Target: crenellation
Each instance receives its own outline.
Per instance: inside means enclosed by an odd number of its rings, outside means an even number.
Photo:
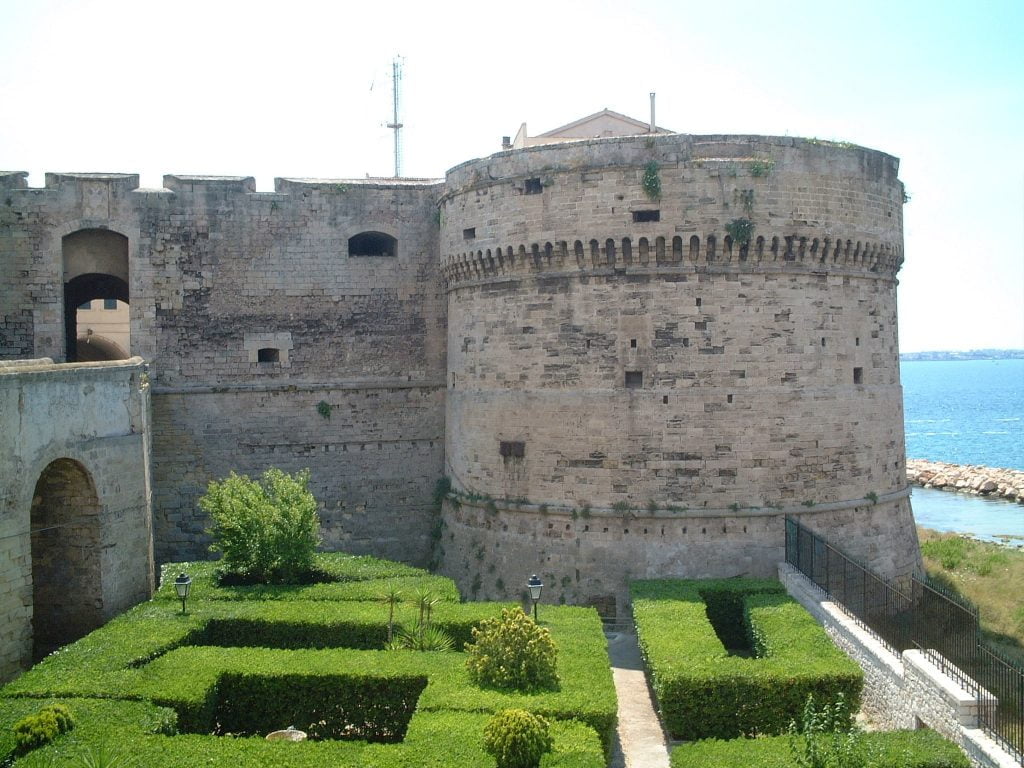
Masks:
[[[134,174],[47,174],[45,188],[28,188],[24,172],[0,173],[0,260],[13,279],[0,286],[0,358],[47,355],[64,361],[68,311],[64,284],[79,259],[68,239],[88,230],[99,244],[118,241],[128,254],[115,271],[127,286],[132,350],[147,359],[152,386],[152,490],[157,561],[205,556],[208,524],[195,502],[209,481],[228,472],[310,468],[328,546],[426,564],[434,559],[467,590],[475,583],[472,551],[485,544],[499,558],[505,584],[518,584],[533,570],[572,580],[566,599],[603,601],[622,594],[629,575],[767,575],[780,555],[782,508],[843,536],[853,552],[886,573],[917,567],[905,477],[895,307],[895,277],[902,263],[902,188],[896,158],[860,147],[785,137],[656,135],[567,142],[506,151],[454,167],[444,179],[274,179],[274,191],[257,191],[253,177],[166,175],[161,190],[140,189]],[[462,494],[488,494],[498,512],[449,500],[442,516],[449,537],[436,548],[433,484],[444,474]],[[643,188],[649,165],[658,168],[660,196]]]

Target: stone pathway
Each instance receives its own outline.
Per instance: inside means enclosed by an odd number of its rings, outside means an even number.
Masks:
[[[611,768],[669,768],[669,755],[664,734],[656,714],[645,676],[635,633],[619,631],[607,633],[609,654],[618,701],[618,725],[612,753]]]

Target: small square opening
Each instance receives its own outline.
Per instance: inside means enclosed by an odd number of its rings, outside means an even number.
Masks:
[[[637,348],[637,340],[635,339],[631,339],[630,342],[630,347],[634,349]]]
[[[853,372],[853,378],[854,384],[858,385],[863,384],[863,367],[854,367]]]
[[[525,455],[525,443],[522,441],[500,441],[499,452],[502,458],[523,458]]]
[[[463,236],[465,240],[470,240],[475,239],[476,235],[475,227],[473,228],[467,228],[463,230]]]
[[[260,348],[257,352],[257,362],[262,363],[276,363],[280,361],[280,350],[277,348]]]
[[[530,195],[537,194],[541,194],[543,191],[543,186],[539,178],[530,178],[525,181],[524,188],[524,194]]]
[[[668,404],[669,400],[668,396],[666,395],[664,395],[662,399],[663,404]]]
[[[660,210],[638,210],[632,212],[633,222],[637,223],[654,222],[660,221]]]
[[[625,387],[628,389],[635,389],[642,388],[643,384],[643,375],[642,371],[625,371]]]

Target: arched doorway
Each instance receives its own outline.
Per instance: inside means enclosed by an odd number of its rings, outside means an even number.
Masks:
[[[63,458],[51,462],[42,472],[35,486],[30,515],[33,598],[33,654],[36,661],[53,650],[84,635],[103,623],[100,556],[101,543],[100,506],[92,479],[82,465],[70,459]]]
[[[105,229],[82,229],[62,238],[66,361],[71,362],[82,360],[119,359],[118,357],[102,356],[120,353],[123,358],[129,355],[129,328],[127,306],[129,301],[128,240],[124,235]],[[83,350],[84,358],[79,355],[80,348],[91,344],[89,329],[102,322],[101,335],[114,343],[99,350]]]

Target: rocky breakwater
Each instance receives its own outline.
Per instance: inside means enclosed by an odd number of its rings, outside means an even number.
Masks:
[[[1024,471],[971,465],[961,465],[925,460],[907,459],[907,476],[909,482],[923,487],[1000,498],[1024,504]]]

